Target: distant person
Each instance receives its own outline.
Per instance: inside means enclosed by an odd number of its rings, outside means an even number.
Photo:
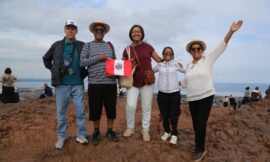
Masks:
[[[19,98],[18,93],[15,92],[14,83],[19,80],[18,79],[15,75],[12,75],[12,71],[9,67],[5,69],[4,74],[0,79],[0,83],[1,82],[3,83],[2,88],[2,102],[5,103],[14,103],[19,102]]]
[[[258,86],[256,87],[255,88],[251,93],[251,96],[250,101],[252,102],[256,102],[260,100],[261,102],[261,97],[262,99],[261,94],[261,93]]]
[[[118,89],[118,94],[119,96],[123,96],[124,94],[123,90],[121,86],[119,86]]]
[[[120,141],[116,133],[113,129],[114,122],[116,118],[116,112],[117,90],[116,77],[107,77],[105,73],[106,61],[107,58],[116,58],[115,52],[112,44],[103,40],[107,32],[108,33],[110,29],[109,25],[103,22],[94,22],[89,25],[90,32],[94,35],[94,40],[89,42],[84,45],[81,55],[80,60],[80,66],[88,68],[88,93],[89,111],[89,115],[90,121],[92,121],[94,125],[94,130],[92,138],[92,142],[95,146],[101,142],[100,123],[103,107],[105,108],[107,120],[107,128],[106,137],[111,141],[116,142]]]
[[[270,98],[270,85],[269,87],[265,92],[266,95],[265,98]]]
[[[177,128],[179,118],[181,110],[180,108],[181,102],[180,88],[178,78],[178,72],[180,72],[184,73],[185,71],[182,67],[182,65],[175,62],[174,59],[174,53],[172,48],[170,47],[165,47],[162,53],[164,61],[160,63],[157,64],[153,69],[154,72],[158,72],[159,73],[158,82],[158,90],[157,101],[160,112],[162,116],[163,122],[164,133],[161,137],[162,141],[167,141],[167,139],[171,137],[170,142],[172,144],[177,144],[177,137],[178,133]]]
[[[52,88],[49,86],[48,85],[46,82],[44,85],[44,93],[39,96],[39,100],[40,99],[51,97],[53,96]]]
[[[250,93],[251,95],[250,91],[250,87],[247,87],[245,88],[244,97],[241,104],[244,105],[245,105],[245,104],[250,102]]]
[[[235,111],[237,106],[236,100],[231,94],[229,98],[230,106],[230,107],[234,109]]]
[[[229,105],[229,100],[228,96],[225,96],[223,100],[223,105],[224,107],[228,107]]]
[[[232,36],[242,25],[242,20],[235,22],[230,26],[229,31],[216,49],[208,55],[203,55],[206,48],[206,44],[200,40],[194,40],[190,42],[186,45],[186,49],[193,59],[191,63],[188,64],[186,69],[185,78],[181,83],[182,86],[187,88],[187,100],[189,104],[193,125],[195,136],[195,149],[192,155],[192,160],[199,161],[203,158],[206,153],[205,146],[206,133],[207,123],[210,113],[215,93],[212,77],[213,66],[216,61],[221,55],[224,51]]]
[[[70,99],[73,99],[74,107],[77,114],[76,116],[77,120],[77,134],[76,141],[82,144],[89,143],[86,137],[87,131],[85,124],[86,120],[86,115],[84,111],[84,104],[83,100],[84,92],[84,85],[83,81],[85,68],[80,68],[79,62],[80,54],[84,43],[76,39],[75,37],[78,31],[77,24],[74,20],[67,20],[64,27],[65,36],[63,40],[58,41],[53,44],[43,57],[43,61],[46,68],[50,70],[52,76],[51,81],[52,85],[55,86],[55,90],[57,113],[57,119],[58,123],[57,134],[58,138],[55,144],[55,149],[62,149],[67,138],[67,115]]]

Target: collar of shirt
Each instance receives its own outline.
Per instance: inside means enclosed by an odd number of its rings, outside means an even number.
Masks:
[[[198,62],[194,64],[193,62],[189,63],[187,67],[188,69],[193,68],[198,65],[202,63],[205,59],[205,56],[202,56],[202,57]]]
[[[174,61],[173,59],[168,62],[164,61],[163,63],[162,61],[162,64],[167,65],[173,65]]]
[[[65,44],[65,45],[70,44],[68,45],[73,44],[76,42],[76,38],[75,37],[71,43],[67,42],[66,36],[64,40]]]

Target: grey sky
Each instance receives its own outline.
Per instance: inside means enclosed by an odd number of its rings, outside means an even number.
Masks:
[[[64,35],[63,29],[66,19],[73,19],[77,21],[79,26],[79,32],[76,38],[86,42],[91,41],[93,37],[88,28],[90,22],[97,20],[102,20],[111,25],[111,31],[106,35],[105,40],[113,42],[117,53],[118,58],[120,58],[124,47],[131,43],[127,34],[131,26],[138,23],[144,27],[146,35],[145,40],[149,43],[160,53],[165,46],[171,46],[174,50],[176,54],[176,60],[181,62],[185,65],[192,60],[185,50],[185,46],[191,39],[203,39],[207,44],[206,56],[212,50],[221,42],[228,30],[232,22],[241,19],[245,20],[242,28],[235,34],[226,50],[216,63],[214,67],[214,82],[221,82],[270,83],[270,78],[267,74],[270,69],[268,62],[270,55],[268,51],[270,39],[270,22],[267,17],[270,13],[270,1],[264,0],[255,1],[253,0],[224,0],[220,1],[206,0],[199,1],[191,0],[187,1],[169,0],[165,1],[161,0],[134,1],[122,0],[93,0],[89,1],[75,0],[61,0],[55,1],[49,0],[45,1],[41,0],[0,0],[0,7],[1,12],[0,19],[0,71],[3,71],[7,67],[11,67],[14,73],[20,78],[50,78],[50,72],[44,68],[41,58],[54,41],[62,39]]]

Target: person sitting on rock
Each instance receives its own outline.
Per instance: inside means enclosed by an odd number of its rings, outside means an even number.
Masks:
[[[260,100],[261,100],[261,93],[258,86],[256,87],[255,88],[252,92],[251,95],[251,102],[256,102]]]
[[[49,84],[45,83],[44,86],[44,93],[39,96],[39,100],[40,99],[51,97],[53,96],[52,88],[47,85]]]
[[[236,109],[237,104],[235,98],[231,96],[233,95],[230,95],[229,101],[230,103],[230,105],[235,111]]]
[[[225,96],[223,100],[223,105],[224,107],[228,107],[229,103],[229,99],[228,96]]]

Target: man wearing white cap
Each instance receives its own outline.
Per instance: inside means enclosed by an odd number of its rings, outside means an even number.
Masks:
[[[51,82],[53,86],[55,86],[56,103],[57,111],[58,128],[57,129],[58,138],[55,144],[55,148],[59,149],[63,148],[65,140],[67,139],[67,135],[66,131],[67,125],[67,119],[66,119],[68,108],[69,102],[71,98],[73,99],[74,107],[77,114],[77,124],[78,128],[76,141],[82,144],[89,143],[86,137],[87,131],[85,124],[86,116],[84,110],[84,104],[83,100],[84,88],[83,80],[86,69],[79,67],[79,60],[81,51],[84,43],[75,39],[75,37],[78,31],[77,24],[74,20],[67,20],[64,27],[65,37],[63,40],[57,41],[53,44],[43,57],[43,61],[46,68],[48,68],[51,72]]]
[[[103,39],[106,33],[108,33],[110,29],[109,25],[103,22],[94,22],[90,24],[89,29],[94,35],[94,40],[85,44],[82,50],[80,61],[80,65],[83,67],[88,67],[88,78],[89,86],[88,84],[89,107],[89,114],[90,119],[94,124],[94,131],[92,139],[92,143],[95,145],[99,144],[101,140],[101,136],[99,128],[103,105],[105,107],[107,118],[107,131],[106,136],[110,141],[118,142],[119,140],[116,134],[113,130],[113,124],[116,117],[116,108],[117,92],[116,77],[107,77],[105,74],[105,60],[108,58],[115,58],[114,48],[110,42],[105,42]]]

